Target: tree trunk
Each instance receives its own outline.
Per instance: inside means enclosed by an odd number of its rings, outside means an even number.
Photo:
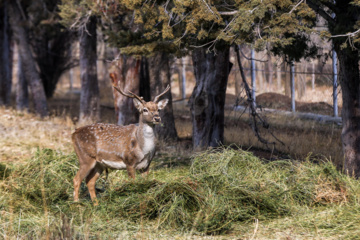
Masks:
[[[205,48],[193,50],[193,62],[196,84],[189,102],[192,116],[193,132],[193,145],[194,149],[199,149],[210,147],[216,147],[223,143],[224,139],[224,109],[227,83],[230,70],[229,55],[229,48],[222,50],[217,50],[216,55],[212,52],[207,54]]]
[[[267,64],[256,60],[255,62],[256,70],[256,79],[258,84],[258,88],[256,90],[257,93],[266,89],[264,86],[264,66]],[[255,52],[255,59],[260,59],[259,53]]]
[[[41,82],[40,76],[37,70],[34,57],[33,57],[29,42],[27,30],[25,28],[26,24],[24,24],[20,11],[15,1],[9,1],[9,10],[10,22],[14,36],[14,37],[18,44],[19,49],[19,53],[22,58],[22,65],[25,77],[28,81],[29,86],[31,91],[34,103],[35,112],[43,117],[48,115],[48,111],[46,98],[44,88]]]
[[[315,63],[313,59],[312,61],[312,77],[311,82],[312,86],[312,90],[315,90]]]
[[[109,75],[107,60],[107,52],[106,50],[107,48],[105,40],[105,34],[100,32],[100,33],[97,34],[97,51],[98,55],[97,60],[97,70],[99,86],[104,86],[104,84],[108,83]],[[108,93],[106,92],[105,94],[107,95]]]
[[[290,64],[286,63],[284,65],[285,74],[284,72],[285,80],[284,85],[285,91],[284,91],[286,96],[291,97],[291,88],[290,83],[291,83],[290,81],[291,77],[290,68],[291,68]]]
[[[270,51],[268,51],[267,56],[266,73],[267,71],[266,77],[267,75],[268,91],[273,91],[273,66],[272,57]]]
[[[139,96],[139,90],[140,70],[141,60],[131,56],[121,55],[120,54],[120,58],[117,64],[118,64],[117,79],[115,79],[116,83],[112,83],[118,86],[126,92],[132,92]],[[122,95],[117,91],[113,89],[115,112],[117,119],[117,125],[126,125],[138,122],[138,112],[133,103],[133,99],[127,97]]]
[[[300,99],[305,95],[306,91],[306,76],[305,72],[307,71],[307,67],[306,62],[307,61],[303,60],[298,63],[298,69],[296,74],[297,88],[298,95],[298,99]]]
[[[26,78],[24,74],[22,59],[19,53],[18,55],[18,59],[17,72],[18,80],[16,88],[16,109],[20,111],[24,111],[26,108],[28,111],[29,107],[29,101],[28,84]]]
[[[0,60],[0,105],[10,106],[11,97],[12,77],[11,71],[12,69],[12,59],[10,50],[11,46],[10,42],[11,37],[8,18],[8,10],[7,1],[4,1],[0,8],[0,55],[1,53]]]
[[[238,99],[239,98],[241,93],[242,93],[244,86],[242,81],[242,77],[240,73],[239,77],[237,77],[238,72],[237,70],[233,72],[235,72],[235,95]],[[241,64],[242,63],[243,69],[244,71],[244,65],[247,61],[247,59],[241,54],[239,54],[240,60]],[[242,53],[245,48],[246,50],[246,46],[240,45],[239,44],[239,48]],[[240,66],[238,65],[238,61],[236,61],[236,69],[239,69],[240,69]],[[245,71],[244,74],[246,77]]]
[[[347,174],[357,177],[360,177],[360,100],[359,67],[359,52],[346,49],[341,50],[340,45],[336,49],[338,54],[340,70],[339,78],[342,90],[343,105],[342,112],[342,120],[343,124],[342,131],[342,138],[343,150],[345,159],[343,168]]]
[[[51,98],[55,92],[56,86],[62,74],[69,69],[77,64],[71,58],[71,50],[70,46],[74,39],[74,34],[64,29],[59,30],[57,34],[53,36],[48,37],[45,28],[41,33],[33,37],[32,44],[36,58],[36,60],[40,70],[40,77],[41,77],[45,92],[47,98]]]
[[[156,53],[154,56],[149,58],[149,69],[151,96],[153,98],[163,92],[167,86],[170,85],[170,74],[169,55],[166,53]],[[155,131],[159,138],[166,139],[177,140],[177,134],[175,126],[172,103],[172,99],[171,90],[165,94],[162,98],[163,99],[167,98],[169,101],[166,107],[160,113],[162,121],[162,126],[156,126]]]
[[[90,17],[89,21],[86,25],[86,29],[81,29],[79,33],[80,35],[80,61],[81,83],[80,110],[80,115],[79,120],[81,124],[85,124],[98,121],[100,118],[100,105],[99,90],[97,74],[97,58],[96,45],[97,41],[96,28],[96,17],[92,16],[94,17]]]
[[[145,101],[149,101],[151,100],[150,85],[149,66],[148,61],[146,57],[142,57],[141,62],[140,72],[139,95],[143,97]]]
[[[277,63],[277,70],[276,74],[277,80],[277,90],[278,92],[281,88],[282,82],[282,63]]]

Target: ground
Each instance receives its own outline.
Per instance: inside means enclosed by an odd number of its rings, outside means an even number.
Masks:
[[[234,144],[244,149],[250,149],[259,159],[246,152],[235,153],[238,157],[247,159],[248,164],[238,166],[242,172],[232,165],[217,166],[219,158],[214,155],[204,155],[199,163],[204,164],[201,171],[221,171],[220,177],[234,177],[228,180],[228,185],[219,184],[219,192],[204,191],[194,192],[203,180],[213,187],[216,182],[207,177],[194,181],[193,177],[199,177],[190,165],[197,153],[192,152],[191,143],[191,129],[189,111],[186,102],[174,102],[177,129],[181,139],[180,143],[159,142],[159,150],[151,167],[148,181],[140,178],[130,183],[124,171],[110,171],[108,187],[103,191],[101,181],[98,186],[102,190],[100,207],[94,209],[87,195],[86,186],[82,187],[82,201],[78,204],[72,202],[72,179],[77,169],[77,161],[71,142],[71,134],[76,127],[78,110],[78,94],[67,94],[50,100],[49,104],[52,114],[49,118],[41,119],[31,114],[21,113],[11,109],[0,108],[0,172],[7,176],[6,165],[15,169],[15,174],[7,180],[0,180],[0,188],[3,193],[0,197],[0,236],[46,238],[47,234],[55,238],[54,233],[69,234],[77,233],[79,238],[100,238],[104,236],[126,239],[232,239],[240,237],[244,239],[265,239],[269,237],[273,239],[328,239],[351,238],[358,236],[359,210],[358,182],[342,175],[331,165],[312,165],[307,159],[321,164],[325,158],[339,164],[341,157],[340,126],[333,124],[325,124],[269,114],[264,115],[270,125],[270,131],[261,128],[262,135],[270,140],[275,141],[271,133],[284,143],[276,142],[275,146],[260,144],[252,132],[248,114],[230,110],[226,110],[225,144]],[[183,202],[189,191],[196,196],[205,196],[213,211],[206,212],[207,207],[196,215],[208,225],[214,215],[221,220],[233,220],[226,217],[238,213],[243,214],[245,208],[250,207],[245,213],[254,215],[244,221],[236,221],[229,230],[215,236],[207,236],[202,232],[196,233],[177,227],[158,227],[166,226],[168,222],[185,219],[186,215],[174,212],[179,206],[186,207]],[[152,200],[159,190],[168,194],[157,194],[161,201],[156,201],[158,207],[169,211],[153,220],[124,218],[128,214],[139,217],[138,210],[154,206]],[[269,104],[265,107],[278,106],[283,96],[268,94],[258,95],[258,103]],[[115,122],[114,109],[106,104],[102,104],[102,122]],[[282,215],[282,203],[288,204],[291,215]],[[227,158],[221,160],[227,164],[237,146],[232,145]],[[244,205],[234,210],[228,206],[239,201],[244,201]],[[232,192],[231,186],[239,193],[222,199],[224,192]],[[314,196],[309,203],[302,204],[304,197]],[[167,204],[167,196],[172,196],[171,205]],[[180,192],[166,192],[177,187]],[[207,160],[216,165],[210,169]],[[137,189],[146,187],[144,192],[139,193]],[[299,103],[299,106],[311,106],[311,104]],[[275,213],[268,212],[268,209],[276,209]],[[322,113],[313,108],[309,108],[316,113]],[[275,201],[274,197],[280,198],[282,202]],[[233,184],[235,181],[244,181],[240,184]],[[235,99],[230,94],[228,100]],[[198,218],[189,220],[200,222]],[[197,231],[205,231],[200,226]]]
[[[260,130],[263,136],[270,142],[274,142],[275,144],[264,145],[258,141],[253,132],[251,126],[251,122],[248,114],[231,110],[237,98],[232,94],[227,94],[226,102],[228,109],[225,114],[226,119],[225,126],[225,138],[226,144],[235,144],[246,149],[251,149],[262,157],[269,158],[273,158],[277,156],[284,158],[290,156],[294,158],[306,157],[310,153],[317,156],[320,155],[335,162],[340,168],[342,163],[342,153],[340,137],[341,126],[335,124],[325,124],[312,121],[302,120],[289,116],[284,116],[280,117],[275,114],[261,114],[270,124],[269,130],[265,129],[260,126]],[[71,94],[67,92],[58,92],[55,97],[49,100],[49,108],[52,116],[61,121],[65,120],[67,129],[62,137],[70,141],[70,133],[76,126],[78,116],[79,102],[79,94]],[[183,146],[186,153],[191,147],[191,134],[192,130],[189,109],[186,101],[175,101],[173,104],[177,131],[181,140],[181,144],[172,144],[175,146]],[[264,93],[257,96],[257,105],[266,108],[270,108],[282,110],[290,110],[290,98],[277,93]],[[303,102],[297,102],[296,105],[298,111],[310,112],[318,114],[332,114],[332,108],[329,104],[322,102],[309,103]],[[21,137],[21,133],[16,133],[17,129],[27,128],[21,120],[15,120],[11,113],[3,115],[3,119],[15,124],[11,135],[19,136],[22,140],[18,142],[31,141],[32,137],[37,135],[38,129],[32,130],[36,133]],[[101,122],[115,123],[115,115],[111,100],[101,102]],[[4,159],[8,159],[12,155],[10,146],[7,146],[1,150]],[[26,120],[26,124],[36,125],[34,120]],[[60,129],[65,126],[63,124],[56,127]],[[0,122],[0,127],[4,130],[3,126]],[[29,145],[36,145],[35,141]],[[51,129],[50,132],[58,130]],[[15,144],[16,147],[21,144]]]

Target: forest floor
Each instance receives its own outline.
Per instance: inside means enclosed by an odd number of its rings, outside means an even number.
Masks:
[[[252,129],[252,122],[249,114],[239,111],[231,110],[237,100],[236,96],[232,94],[227,94],[226,99],[226,103],[227,109],[225,113],[225,144],[234,144],[245,149],[252,151],[257,155],[261,157],[270,159],[281,158],[303,158],[311,155],[332,160],[338,167],[342,166],[341,126],[337,123],[325,123],[309,120],[300,119],[294,116],[284,116],[271,113],[260,112],[260,114],[269,124],[269,129],[265,129],[260,124],[259,129],[261,136],[270,143],[266,144],[260,142],[255,135]],[[185,151],[191,150],[191,139],[192,131],[190,111],[187,100],[182,101],[175,101],[173,103],[176,127],[180,138],[180,145],[184,147]],[[57,95],[49,101],[49,109],[51,109],[52,115],[71,119],[75,124],[77,120],[79,105],[79,94],[62,93],[62,95]],[[258,109],[265,108],[287,111],[291,111],[291,99],[284,95],[272,92],[259,94],[256,98]],[[296,101],[296,111],[310,113],[332,116],[333,110],[331,105],[325,102],[308,102]],[[106,96],[102,98],[101,117],[101,122],[115,123],[116,121],[111,97]]]
[[[255,135],[252,129],[252,121],[248,113],[239,111],[231,110],[237,100],[233,94],[227,94],[226,102],[227,108],[225,115],[225,145],[234,144],[244,149],[252,151],[259,157],[270,159],[285,158],[302,159],[310,155],[319,157],[333,161],[338,167],[342,166],[341,126],[337,123],[323,123],[315,121],[299,119],[294,116],[284,116],[270,113],[260,112],[260,114],[269,124],[269,129],[263,128],[260,123],[259,129],[261,136],[268,141],[269,145],[260,142]],[[77,121],[79,109],[79,94],[60,91],[48,102],[51,116],[59,121],[65,121],[67,125],[74,129]],[[192,150],[191,144],[192,127],[189,107],[186,101],[174,101],[173,105],[174,109],[175,121],[176,126],[180,140],[180,142],[172,145],[181,146],[186,153]],[[291,111],[291,102],[290,98],[284,95],[276,93],[264,93],[257,96],[257,105],[263,108]],[[326,115],[332,115],[333,111],[332,106],[324,102],[304,102],[296,101],[296,107],[297,111]],[[101,109],[101,122],[110,123],[116,123],[112,99],[102,97]]]

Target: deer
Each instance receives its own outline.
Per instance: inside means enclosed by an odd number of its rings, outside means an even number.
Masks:
[[[135,173],[138,169],[144,176],[148,175],[150,164],[155,154],[155,140],[154,127],[162,122],[159,113],[168,103],[168,99],[159,100],[161,97],[170,90],[169,84],[164,91],[155,97],[153,101],[144,102],[143,98],[129,91],[126,93],[114,84],[117,77],[115,73],[111,73],[110,77],[113,81],[113,88],[117,90],[120,94],[133,99],[133,103],[139,113],[139,123],[122,126],[113,124],[97,123],[77,128],[72,135],[72,141],[79,163],[79,169],[73,180],[74,188],[74,200],[76,203],[79,199],[79,189],[84,177],[94,206],[98,205],[95,188],[95,183],[104,170],[113,169],[126,170],[130,179],[135,179]]]

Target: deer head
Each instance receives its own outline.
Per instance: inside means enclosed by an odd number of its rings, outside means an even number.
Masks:
[[[155,97],[153,101],[151,101],[147,102],[143,100],[143,98],[131,92],[126,93],[120,88],[114,84],[118,81],[115,81],[116,77],[116,73],[112,73],[111,72],[110,77],[112,79],[113,87],[121,94],[127,97],[132,98],[133,98],[133,102],[136,108],[139,112],[142,119],[142,122],[155,125],[161,123],[161,119],[159,114],[159,110],[161,110],[167,105],[168,101],[168,99],[164,99],[159,101],[160,97],[162,96],[170,90],[170,86],[168,85],[164,91]]]

